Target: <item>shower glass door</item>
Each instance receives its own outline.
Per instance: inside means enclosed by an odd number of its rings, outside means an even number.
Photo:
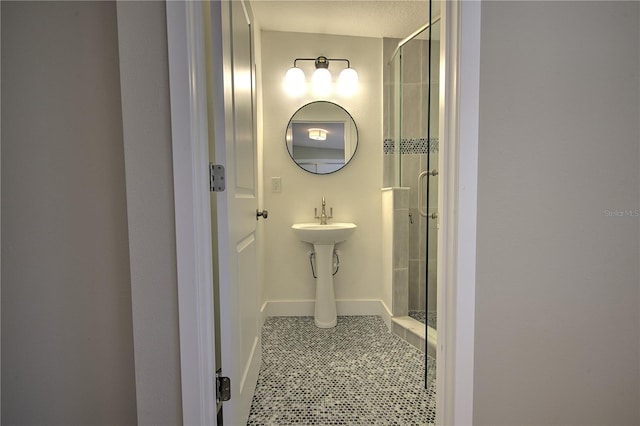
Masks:
[[[430,24],[422,31],[400,42],[398,51],[389,64],[389,79],[386,108],[387,126],[385,142],[385,186],[408,188],[409,196],[408,304],[407,309],[410,317],[425,324],[425,343],[426,361],[425,378],[427,386],[435,377],[435,350],[437,338],[437,269],[438,191],[439,169],[438,159],[439,147],[439,57],[440,45],[439,2],[430,2]]]

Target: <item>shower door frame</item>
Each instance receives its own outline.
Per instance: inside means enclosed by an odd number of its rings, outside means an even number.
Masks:
[[[466,1],[458,2],[443,1],[440,61],[440,120],[441,140],[440,151],[439,210],[442,214],[440,233],[442,251],[438,259],[438,303],[440,307],[438,320],[446,321],[446,326],[439,335],[437,365],[437,424],[473,424],[473,390],[475,278],[478,142],[478,120],[481,2]],[[189,280],[184,276],[196,276],[201,272],[198,268],[211,268],[211,256],[206,255],[206,247],[195,248],[177,244],[176,251],[185,266],[182,274],[177,277],[180,302],[178,309],[180,317],[189,317],[193,326],[205,334],[213,333],[213,305],[200,310],[198,298],[182,296],[210,291],[208,280]],[[216,424],[216,419],[205,413],[211,401],[211,389],[199,385],[213,378],[198,375],[203,372],[196,366],[181,363],[182,394],[195,399],[192,404],[183,404],[183,419],[201,419],[200,424]],[[193,223],[185,218],[201,217],[208,206],[190,202],[179,206],[181,215],[176,214],[176,240],[189,239],[194,235],[208,232],[204,220]],[[205,359],[213,356],[213,348],[200,346],[196,337],[183,330],[181,323],[180,338],[180,359]],[[167,13],[167,29],[182,28],[182,32],[168,31],[168,44],[180,44],[185,35],[193,32],[192,21],[184,22],[184,15]],[[186,161],[174,164],[174,181],[179,176],[194,175],[195,165]],[[186,52],[188,64],[202,64],[204,59],[200,50]],[[172,140],[174,147],[182,143],[194,151],[199,150],[199,140],[188,137],[182,141]],[[191,95],[186,88],[170,87],[185,95]],[[196,115],[202,113],[196,104],[196,110],[186,113]]]

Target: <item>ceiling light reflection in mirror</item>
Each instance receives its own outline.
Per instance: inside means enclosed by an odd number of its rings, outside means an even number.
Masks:
[[[286,147],[292,159],[300,168],[315,174],[328,174],[339,170],[349,163],[355,154],[358,142],[358,133],[356,125],[350,114],[343,108],[335,103],[324,101],[316,101],[306,104],[294,113],[289,122],[285,134]]]

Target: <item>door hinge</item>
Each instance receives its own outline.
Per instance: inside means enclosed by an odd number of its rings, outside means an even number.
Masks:
[[[218,403],[222,401],[226,401],[230,400],[231,396],[231,389],[230,378],[222,376],[221,369],[216,370],[216,399]]]
[[[210,163],[209,166],[210,176],[210,192],[223,192],[225,189],[225,171],[224,166]]]

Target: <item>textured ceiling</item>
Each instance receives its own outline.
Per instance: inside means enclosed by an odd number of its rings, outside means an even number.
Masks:
[[[429,15],[429,0],[397,1],[382,0],[376,1],[354,0],[252,0],[251,3],[255,19],[263,30],[343,35],[370,37],[404,38],[426,23]],[[440,12],[434,7],[433,16],[437,16]]]

